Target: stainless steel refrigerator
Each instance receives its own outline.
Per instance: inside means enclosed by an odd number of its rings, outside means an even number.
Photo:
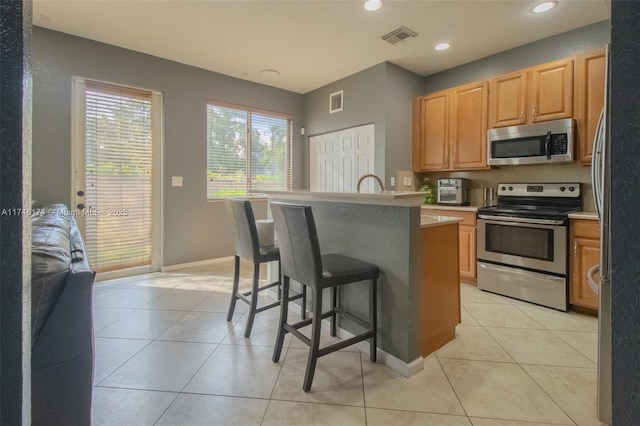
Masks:
[[[599,294],[598,358],[598,409],[597,414],[600,421],[608,424],[612,423],[611,352],[611,299],[610,266],[610,207],[611,203],[610,194],[611,182],[609,122],[609,91],[610,81],[609,74],[610,52],[607,44],[606,55],[604,107],[601,114],[593,144],[591,176],[594,199],[600,223],[600,241],[601,245],[600,264],[595,266],[587,272],[590,287]]]

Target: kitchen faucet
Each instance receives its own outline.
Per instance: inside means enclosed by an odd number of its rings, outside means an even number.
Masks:
[[[357,183],[357,193],[360,193],[360,188],[362,181],[368,177],[374,178],[379,184],[382,192],[383,190],[384,192],[384,185],[382,181],[377,175],[373,174],[365,174],[360,177]]]

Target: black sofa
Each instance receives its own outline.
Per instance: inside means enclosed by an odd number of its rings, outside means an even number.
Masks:
[[[63,204],[55,204],[35,211],[32,217],[32,353],[31,359],[32,379],[32,425],[90,425],[94,359],[94,348],[92,302],[92,290],[95,275],[86,257],[84,243],[75,219]]]

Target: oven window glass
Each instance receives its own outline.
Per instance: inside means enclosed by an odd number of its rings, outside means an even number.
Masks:
[[[506,158],[523,157],[540,156],[545,155],[544,138],[538,137],[521,138],[506,140],[495,140],[491,142],[492,158]]]
[[[549,261],[554,261],[553,244],[553,229],[548,229],[490,224],[486,224],[486,251]]]

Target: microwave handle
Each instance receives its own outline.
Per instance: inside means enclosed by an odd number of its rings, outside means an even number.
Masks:
[[[550,131],[548,131],[545,138],[545,149],[546,155],[548,160],[551,160],[551,153],[552,155],[551,148],[551,136],[552,132]]]

